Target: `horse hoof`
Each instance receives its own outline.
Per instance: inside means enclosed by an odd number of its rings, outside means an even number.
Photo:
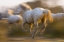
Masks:
[[[34,37],[31,38],[34,39]]]
[[[27,30],[26,31],[27,33]]]
[[[32,33],[32,39],[34,39],[34,35]]]
[[[28,30],[25,30],[23,27],[22,30],[23,32],[27,32],[26,31]]]
[[[26,32],[26,30],[23,30],[23,32]]]

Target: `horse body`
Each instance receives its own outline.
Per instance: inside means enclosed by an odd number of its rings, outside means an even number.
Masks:
[[[12,15],[8,17],[8,22],[10,23],[19,22],[17,21],[22,21],[22,17],[19,15]]]
[[[37,21],[43,17],[43,10],[45,9],[40,8],[36,8],[34,9],[33,10],[33,14],[32,14],[34,21],[37,19]]]
[[[39,8],[34,8],[36,9],[26,11],[23,15],[23,22],[21,26],[23,29],[23,25],[26,23],[30,23],[35,24],[33,25],[37,27],[35,29],[32,33],[32,38],[34,38],[34,36],[37,30],[39,21],[40,21],[40,24],[42,22],[43,23],[43,27],[40,31],[40,33],[43,29],[44,28],[46,27],[46,22],[49,18],[50,21],[53,19],[51,15],[51,12],[49,10],[41,8],[37,7]],[[30,29],[31,29],[31,28],[30,27]]]
[[[52,14],[53,19],[56,20],[64,19],[64,13],[55,13],[57,14]]]
[[[63,19],[64,17],[64,13],[57,13],[57,18],[59,19]]]
[[[9,8],[8,13],[9,15],[7,20],[8,22],[9,31],[11,31],[10,23],[11,24],[15,24],[13,25],[18,26],[18,24],[16,23],[23,22],[23,17],[19,15],[13,15],[13,10],[10,10]]]
[[[38,23],[38,19],[39,21],[42,17],[43,19],[43,12],[44,8],[42,11],[42,8],[36,8],[32,10],[27,10],[23,15],[24,18],[25,16],[25,21],[29,23],[30,21],[30,23],[33,22],[37,21]]]
[[[30,23],[34,20],[32,20],[32,16],[31,13],[32,15],[32,10],[28,10],[23,14],[23,18],[25,18],[24,21],[28,23]]]
[[[10,10],[9,8],[8,12],[9,16],[8,17],[8,22],[15,23],[17,21],[21,21],[22,20],[22,16],[18,15],[13,15],[13,10]]]

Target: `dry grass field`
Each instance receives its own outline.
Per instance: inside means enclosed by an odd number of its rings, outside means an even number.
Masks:
[[[7,28],[7,20],[4,19],[4,20],[0,20],[0,42],[64,42],[64,39],[61,39],[61,38],[46,38],[46,37],[43,37],[41,36],[41,37],[35,37],[35,39],[31,39],[31,37],[30,36],[23,36],[23,35],[29,34],[29,33],[27,33],[22,35],[23,37],[20,37],[21,34],[18,35],[19,37],[16,37],[18,33],[20,32],[21,33],[20,31],[19,32],[14,32],[14,34],[12,32],[13,36],[15,36],[15,37],[9,37],[7,35],[8,34],[8,28]],[[57,30],[58,28],[56,28],[56,27],[58,27],[57,25],[53,25]],[[63,22],[58,24],[62,24]],[[51,29],[48,29],[48,31]],[[59,27],[61,27],[60,25]],[[50,24],[52,26],[51,24]],[[49,26],[48,27],[49,27]],[[56,26],[56,27],[55,26]],[[47,31],[46,31],[47,32]]]

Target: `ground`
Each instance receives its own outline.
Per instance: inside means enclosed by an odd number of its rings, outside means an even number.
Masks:
[[[16,38],[17,37],[13,38],[8,38],[8,40],[6,41],[0,41],[3,42],[64,42],[64,39],[60,39],[58,38],[52,39],[40,37],[36,37],[35,39],[31,39],[31,37],[22,37]]]
[[[6,20],[0,20],[0,42],[64,42],[64,39],[56,38],[51,38],[39,37],[35,37],[35,39],[33,39],[30,37],[11,37],[11,38],[6,36],[7,34],[7,30],[9,29],[5,27],[7,27],[6,23],[7,24]]]

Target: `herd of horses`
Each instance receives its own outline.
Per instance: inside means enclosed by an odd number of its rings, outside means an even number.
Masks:
[[[17,21],[18,23],[20,20],[21,24],[20,27],[22,31],[26,32],[28,30],[26,30],[22,27],[27,23],[29,26],[29,31],[32,37],[33,40],[34,38],[38,28],[38,24],[41,23],[42,23],[42,27],[39,31],[38,33],[40,36],[41,31],[46,28],[47,24],[47,22],[53,22],[54,19],[59,19],[60,17],[60,19],[64,17],[64,13],[59,13],[55,14],[50,11],[49,9],[45,9],[40,7],[37,7],[33,9],[28,5],[26,4],[20,4],[18,9],[17,12],[12,11],[14,10],[8,9],[8,13],[9,15],[7,21],[8,19],[8,26],[10,31],[10,26],[9,26],[11,23],[15,25],[17,25]],[[13,13],[17,13],[19,15],[14,15]],[[32,29],[34,25],[35,29],[33,31]]]

